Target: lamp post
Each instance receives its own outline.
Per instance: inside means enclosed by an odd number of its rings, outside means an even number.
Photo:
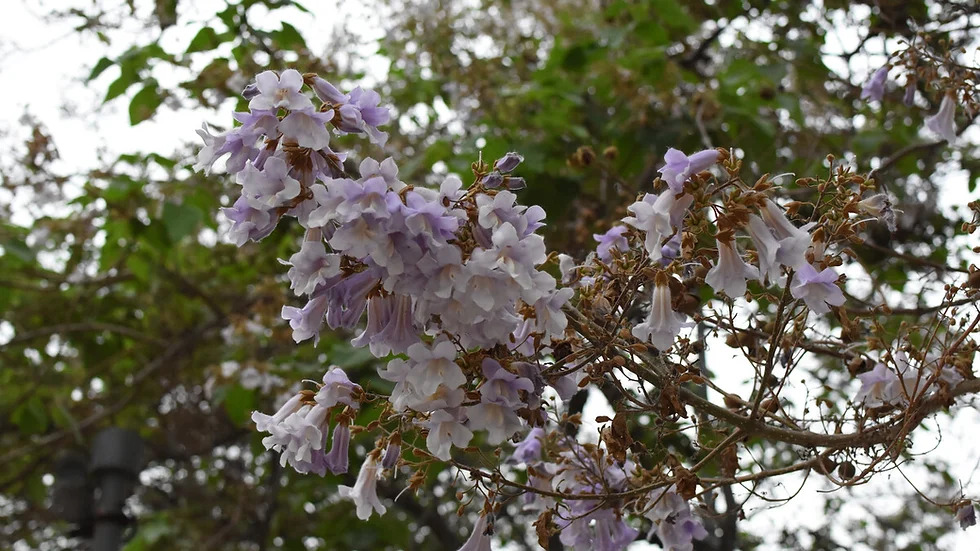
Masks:
[[[78,526],[71,534],[82,537],[92,537],[92,551],[118,551],[121,547],[125,530],[130,521],[123,511],[125,500],[133,491],[143,464],[143,444],[137,432],[114,427],[110,427],[99,432],[92,441],[90,460],[77,453],[64,455],[56,465],[52,511],[62,519]]]

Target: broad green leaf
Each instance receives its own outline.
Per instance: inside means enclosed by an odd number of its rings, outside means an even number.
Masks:
[[[212,50],[222,43],[222,41],[217,32],[212,27],[203,27],[194,37],[187,48],[186,53],[198,52]]]
[[[172,242],[176,243],[186,236],[190,234],[197,228],[203,217],[201,211],[195,207],[188,205],[169,202],[164,204],[162,218],[168,235]]]
[[[107,57],[102,57],[96,64],[92,69],[88,77],[87,76],[86,82],[92,81],[96,78],[107,69],[115,63]]]
[[[233,384],[227,388],[223,396],[223,405],[231,421],[238,425],[244,425],[249,418],[251,413],[256,408],[256,394],[254,389],[247,389],[238,384]]]
[[[130,121],[131,125],[136,125],[152,117],[163,100],[160,90],[156,82],[151,80],[147,85],[134,96],[130,103],[129,109]]]

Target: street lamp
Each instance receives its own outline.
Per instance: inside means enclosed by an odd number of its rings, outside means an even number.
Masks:
[[[72,535],[85,538],[91,537],[93,551],[118,551],[122,544],[124,532],[130,521],[123,511],[125,500],[132,493],[143,465],[143,444],[137,432],[114,427],[110,427],[99,432],[92,441],[90,460],[80,453],[70,453],[61,457],[55,467],[55,482],[53,491],[52,510],[59,518],[75,525]]]

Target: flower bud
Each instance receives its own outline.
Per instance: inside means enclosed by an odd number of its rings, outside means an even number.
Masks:
[[[498,171],[494,171],[484,177],[482,182],[484,186],[489,189],[493,189],[499,187],[503,183],[504,179],[502,174]]]
[[[512,172],[524,159],[522,156],[515,152],[508,152],[505,156],[497,160],[494,164],[495,169],[503,173]]]
[[[510,190],[514,191],[526,188],[526,183],[523,177],[507,177],[504,181],[505,187]]]
[[[243,98],[247,100],[251,100],[251,99],[259,94],[259,92],[256,83],[253,82],[247,85],[244,89],[242,93]]]

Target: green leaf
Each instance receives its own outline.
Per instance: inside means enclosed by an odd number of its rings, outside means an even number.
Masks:
[[[152,270],[152,267],[149,261],[141,256],[133,254],[126,259],[126,265],[130,272],[140,280],[143,281],[149,281]]]
[[[212,27],[203,27],[194,37],[187,48],[186,53],[198,52],[212,50],[222,43],[222,41],[217,32]]]
[[[152,117],[163,100],[162,96],[156,81],[149,81],[147,85],[134,96],[130,103],[129,112],[131,125],[136,125]]]
[[[305,41],[300,32],[290,24],[283,22],[281,30],[274,33],[276,39],[281,49],[296,50],[305,49],[306,45]]]
[[[48,423],[48,416],[44,404],[39,396],[35,395],[15,410],[11,417],[12,422],[17,425],[23,434],[34,434],[43,432],[47,429]]]
[[[256,405],[256,398],[254,389],[247,389],[238,384],[234,384],[226,388],[223,397],[223,405],[231,421],[238,425],[244,425],[249,418]]]
[[[177,242],[194,231],[202,220],[203,216],[199,209],[189,205],[168,202],[164,204],[162,218],[168,235],[172,242]]]
[[[114,81],[110,84],[107,90],[106,96],[102,102],[105,103],[120,96],[126,92],[128,88],[137,82],[139,78],[137,73],[129,71],[123,71],[123,73]]]
[[[96,78],[103,72],[115,63],[108,58],[102,57],[96,64],[92,69],[89,75],[86,80],[86,82],[92,81]]]

